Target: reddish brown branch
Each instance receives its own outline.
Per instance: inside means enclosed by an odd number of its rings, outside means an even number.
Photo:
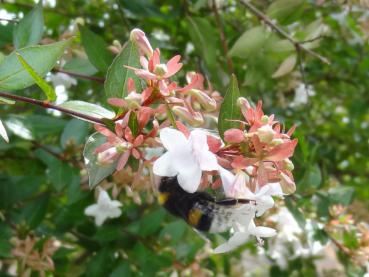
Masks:
[[[0,97],[11,99],[17,101],[31,104],[39,106],[45,108],[47,108],[60,111],[61,112],[74,116],[78,117],[87,121],[93,122],[101,125],[105,125],[104,121],[102,119],[91,116],[78,112],[61,107],[53,104],[47,101],[36,100],[36,99],[20,96],[4,92],[0,92]]]
[[[104,83],[105,82],[105,78],[90,76],[78,73],[69,72],[59,68],[55,68],[51,70],[54,72],[58,72],[66,74],[74,77],[83,79],[90,80],[100,83]]]
[[[213,0],[212,3],[212,9],[214,13],[215,19],[218,29],[223,49],[227,62],[228,70],[230,74],[234,73],[234,69],[232,60],[231,59],[228,54],[229,51],[228,46],[226,39],[221,21],[219,14],[217,5],[215,0]]]

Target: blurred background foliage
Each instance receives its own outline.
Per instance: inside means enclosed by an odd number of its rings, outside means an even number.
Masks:
[[[285,39],[265,25],[238,1],[228,0],[134,0],[81,0],[65,1],[44,1],[44,7],[27,23],[43,30],[42,45],[73,36],[77,36],[62,60],[47,77],[58,93],[57,103],[75,99],[106,105],[104,88],[101,82],[114,56],[107,48],[118,41],[123,45],[128,39],[130,30],[137,27],[145,31],[154,47],[159,47],[165,58],[181,53],[186,71],[196,70],[205,74],[215,89],[224,95],[232,70],[238,78],[242,95],[255,102],[262,98],[267,113],[273,113],[288,127],[297,123],[296,136],[300,141],[294,158],[297,193],[286,198],[286,205],[302,232],[297,238],[308,245],[318,242],[323,246],[330,244],[336,252],[333,268],[323,273],[317,260],[329,255],[325,252],[300,255],[286,260],[284,266],[268,253],[268,242],[264,254],[260,254],[254,241],[234,252],[224,255],[209,255],[209,244],[183,222],[172,217],[157,204],[150,183],[131,191],[128,179],[123,176],[113,176],[103,183],[104,187],[122,190],[118,197],[123,204],[121,217],[107,222],[99,229],[82,211],[94,202],[94,192],[90,191],[82,157],[83,145],[92,130],[90,124],[44,109],[21,103],[0,106],[0,117],[10,134],[10,144],[0,141],[0,275],[5,276],[27,274],[30,267],[35,277],[43,271],[49,276],[302,276],[362,276],[365,271],[365,259],[369,258],[368,214],[369,202],[369,150],[369,61],[368,56],[369,14],[367,1],[282,0],[272,1],[252,1],[252,3],[301,44],[329,60],[327,64],[303,51],[298,51]],[[0,61],[17,46],[28,45],[22,38],[18,23],[36,4],[29,0],[1,0],[0,5]],[[33,86],[13,93],[38,99],[43,99],[39,87]],[[95,77],[94,81],[77,77],[58,79],[58,70]],[[37,254],[34,262],[30,264],[25,255],[30,248]],[[222,237],[214,236],[212,241],[221,241]],[[18,273],[13,272],[18,263]]]

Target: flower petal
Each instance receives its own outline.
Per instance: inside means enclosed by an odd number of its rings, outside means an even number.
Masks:
[[[198,188],[200,184],[202,173],[201,169],[196,165],[195,164],[192,166],[187,166],[189,167],[184,166],[180,172],[179,170],[179,173],[177,177],[179,185],[186,191],[190,193],[194,193]]]
[[[235,232],[231,238],[225,243],[219,246],[212,251],[217,254],[228,252],[231,251],[245,243],[248,239],[249,236],[248,233],[244,232]]]
[[[98,210],[98,205],[96,204],[92,204],[94,205],[91,205],[87,207],[86,208],[84,211],[85,215],[90,216],[94,216],[96,215]]]
[[[175,151],[180,149],[188,143],[188,142],[184,134],[181,132],[172,128],[167,127],[167,128],[162,129],[160,132],[160,138],[163,145],[167,150],[171,151]]]
[[[154,162],[153,169],[154,174],[158,176],[162,176],[171,177],[177,175],[178,172],[177,172],[173,166],[171,156],[169,152],[168,152],[164,154],[158,159]]]

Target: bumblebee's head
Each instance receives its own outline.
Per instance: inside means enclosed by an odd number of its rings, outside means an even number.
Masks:
[[[179,190],[180,187],[178,183],[177,178],[176,176],[172,177],[162,177],[159,184],[159,192],[164,193],[172,193]]]

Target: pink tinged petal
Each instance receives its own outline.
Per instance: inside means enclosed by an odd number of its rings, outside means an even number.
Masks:
[[[257,161],[258,163],[258,159],[254,158],[245,158],[241,156],[237,156],[231,164],[232,167],[234,168],[243,169],[249,166],[254,165]]]
[[[134,141],[133,144],[134,147],[137,147],[141,145],[144,139],[143,135],[142,134],[138,136],[137,136]]]
[[[140,112],[139,110],[138,118],[139,128],[142,129],[146,126],[150,119],[153,112],[152,108],[148,107],[141,107]]]
[[[111,131],[105,127],[101,126],[102,125],[95,124],[94,127],[96,131],[107,137],[116,137],[116,134]]]
[[[188,129],[182,122],[178,121],[176,123],[178,130],[182,132],[186,137],[187,139],[190,135],[190,133]]]
[[[131,151],[127,150],[129,151],[127,151],[122,155],[121,156],[118,161],[117,168],[116,166],[117,171],[121,171],[125,166],[130,156],[131,152]]]
[[[147,70],[148,70],[148,60],[143,56],[141,56],[140,59],[140,63],[143,68]]]
[[[136,75],[141,78],[152,80],[156,80],[157,78],[158,77],[154,74],[146,70],[140,69],[136,69],[135,72]]]
[[[264,166],[262,165],[264,164],[261,164],[258,169],[257,173],[257,177],[258,185],[261,187],[267,184],[268,182],[268,175],[266,170]]]
[[[166,82],[164,80],[160,80],[162,81],[159,81],[159,87],[160,93],[164,96],[169,96],[170,94],[170,90],[169,92]]]
[[[105,143],[101,145],[96,148],[95,147],[94,153],[97,154],[106,150],[112,147],[114,147],[111,143],[107,142],[108,143]]]
[[[125,134],[124,134],[127,141],[129,142],[133,142],[133,135],[131,129],[128,127],[126,127],[125,132]]]
[[[148,68],[149,71],[152,72],[154,71],[156,65],[159,64],[160,64],[160,51],[157,47],[157,49],[155,49],[153,54],[151,58],[149,59]]]
[[[120,137],[123,137],[124,133],[124,130],[122,125],[121,122],[116,122],[115,125],[115,130],[116,134]]]
[[[145,90],[143,90],[141,94],[142,94],[142,102],[144,102],[151,96],[153,89],[152,87],[150,87],[146,88]]]
[[[138,160],[141,159],[141,153],[135,148],[132,149],[132,154],[134,157],[135,158]]]
[[[190,193],[194,193],[198,188],[200,184],[202,173],[201,169],[197,166],[194,164],[191,166],[183,166],[179,172],[177,176],[178,182],[181,187],[186,191]]]
[[[0,134],[3,139],[8,143],[9,141],[9,139],[5,128],[1,120],[0,121]]]
[[[184,65],[181,63],[179,63],[179,61],[181,57],[180,55],[176,55],[167,62],[167,67],[168,71],[164,76],[164,78],[168,78],[172,76],[178,72],[182,67]]]
[[[173,166],[172,159],[172,158],[169,152],[168,152],[164,154],[158,159],[154,162],[153,169],[154,174],[158,176],[164,176],[169,177],[176,176],[178,172],[176,170]]]
[[[108,101],[109,104],[113,106],[120,107],[127,107],[127,103],[124,99],[116,98],[109,98]]]
[[[136,90],[134,80],[132,78],[128,78],[128,82],[127,86],[128,92],[132,92]]]
[[[130,34],[130,40],[138,45],[140,51],[149,56],[151,56],[153,51],[151,46],[148,40],[143,31],[137,28],[136,28],[132,30]]]
[[[224,140],[229,143],[241,143],[245,138],[244,133],[242,130],[236,129],[228,129],[224,134]]]
[[[292,136],[292,135],[294,132],[297,126],[295,125],[294,125],[288,130],[287,134],[289,137]]]
[[[187,145],[188,142],[184,134],[181,132],[172,128],[165,128],[160,131],[160,138],[163,145],[168,151],[175,151],[182,148]]]
[[[276,146],[269,152],[267,158],[265,159],[272,161],[279,161],[283,160],[292,156],[295,148],[299,140],[295,139],[294,140],[285,142]]]
[[[216,153],[218,152],[222,145],[222,141],[220,139],[213,137],[215,136],[209,135],[207,137],[207,143],[211,152]]]

